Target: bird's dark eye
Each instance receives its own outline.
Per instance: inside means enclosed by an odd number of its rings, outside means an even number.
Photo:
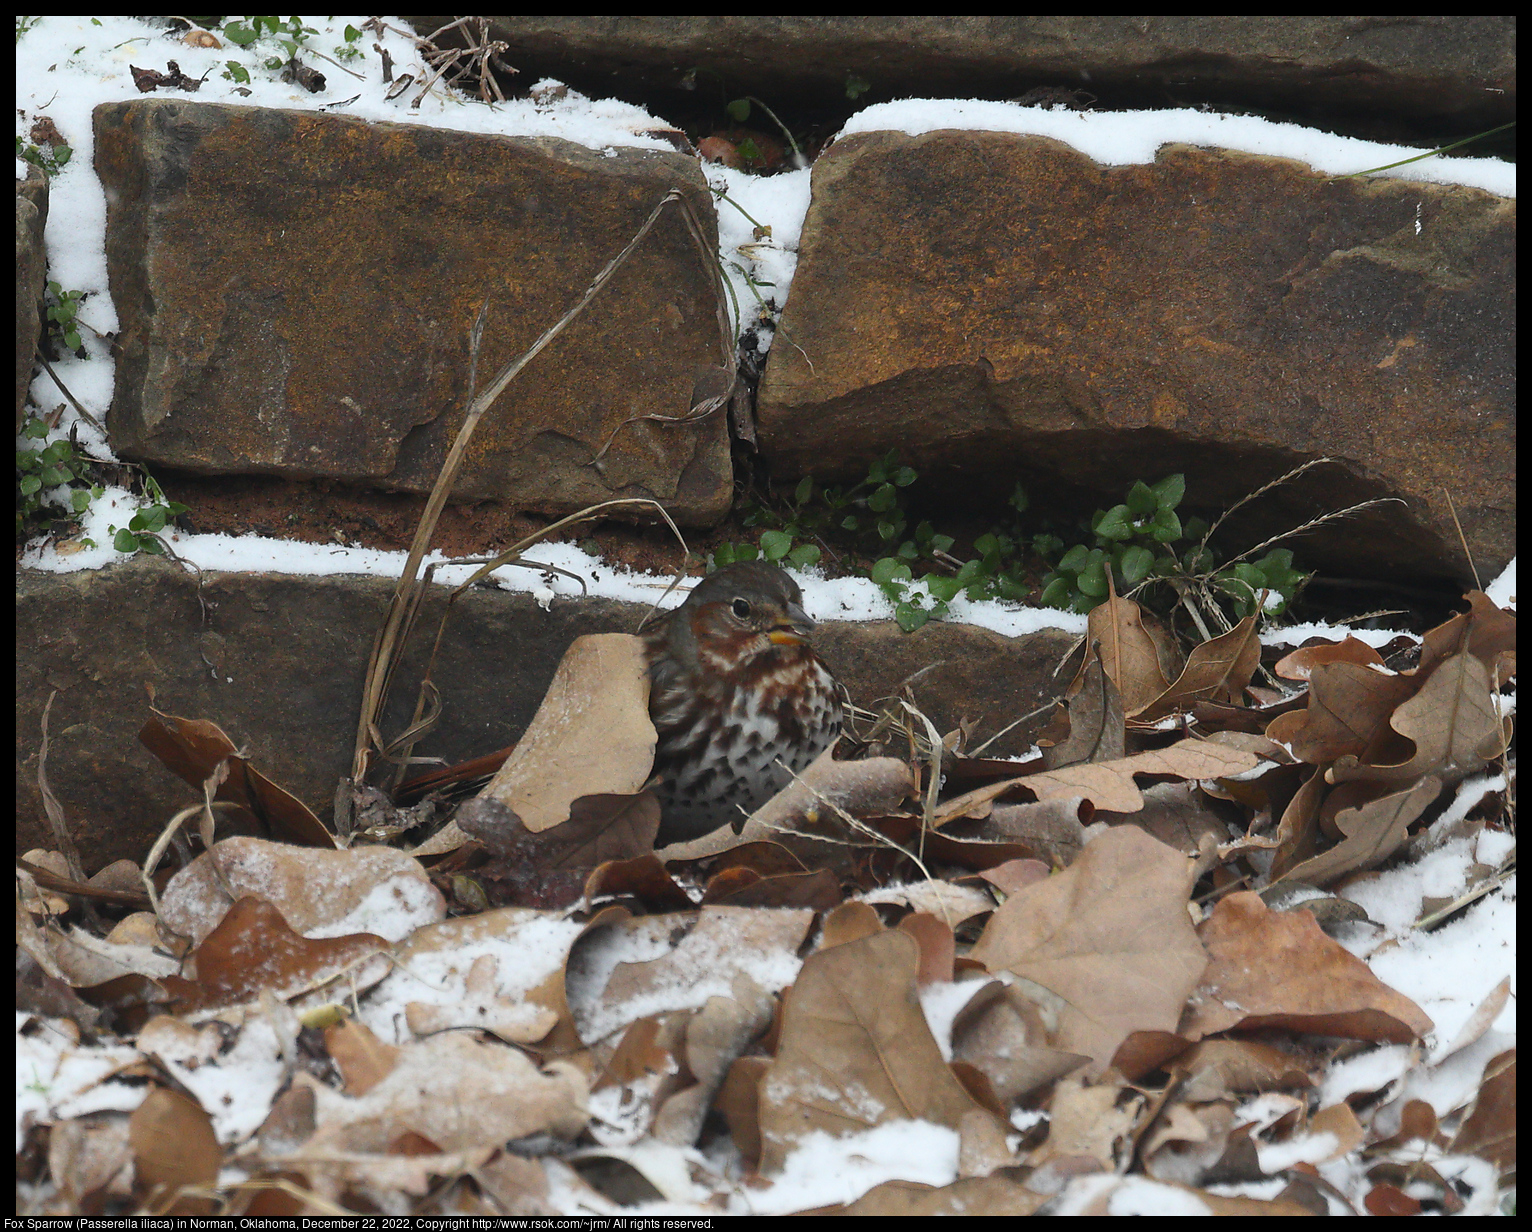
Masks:
[[[747,619],[751,613],[751,607],[748,601],[742,598],[735,598],[732,603],[732,610],[734,615],[741,619]]]

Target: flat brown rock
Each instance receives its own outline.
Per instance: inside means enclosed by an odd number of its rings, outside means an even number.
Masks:
[[[136,737],[150,710],[213,721],[246,751],[256,768],[320,812],[331,802],[338,775],[349,771],[362,678],[392,584],[385,579],[348,576],[314,578],[272,574],[189,574],[164,559],[142,557],[102,570],[61,575],[25,570],[18,574],[17,748],[18,852],[53,845],[38,794],[37,763],[43,707],[56,689],[49,721],[48,780],[91,872],[119,857],[140,861],[169,818],[198,795],[151,756]],[[456,762],[495,751],[518,739],[539,707],[561,657],[578,635],[633,631],[648,608],[606,599],[558,599],[546,613],[527,595],[473,589],[457,601],[433,674],[444,703],[440,724],[415,752]],[[815,639],[857,702],[870,705],[920,668],[940,664],[914,684],[916,698],[945,733],[962,718],[982,719],[979,740],[1042,705],[1063,687],[1050,673],[1075,638],[1057,630],[1011,640],[981,629],[932,623],[906,637],[890,623],[826,622]],[[448,592],[434,588],[392,692],[384,730],[402,731]],[[992,752],[1024,751],[1046,717],[1043,713],[1007,734]]]
[[[1333,179],[1290,160],[1167,144],[1152,164],[1106,167],[1055,139],[1000,133],[939,130],[920,136],[871,131],[840,139],[816,161],[801,256],[782,326],[795,345],[775,349],[759,394],[760,446],[781,474],[851,472],[867,457],[896,447],[926,475],[998,500],[1021,477],[1039,509],[1063,503],[1110,506],[1134,480],[1188,474],[1187,512],[1218,512],[1302,460],[1335,457],[1245,509],[1229,529],[1246,545],[1370,497],[1402,498],[1304,538],[1303,561],[1367,576],[1470,577],[1448,506],[1449,491],[1480,572],[1492,576],[1514,553],[1515,202],[1473,189],[1381,179]]]
[[[112,447],[123,455],[196,472],[322,477],[405,491],[428,491],[461,422],[468,394],[468,332],[483,301],[490,301],[478,367],[479,388],[563,316],[671,188],[684,191],[710,234],[713,208],[695,160],[678,152],[630,149],[598,151],[551,138],[509,138],[287,110],[145,98],[96,108],[96,167],[108,194],[107,261],[122,330],[110,427]],[[461,499],[493,498],[556,515],[616,496],[651,496],[693,524],[713,522],[729,508],[732,476],[723,414],[675,428],[633,416],[686,416],[699,368],[721,361],[712,269],[701,262],[678,208],[674,206],[588,309],[512,383],[479,425],[454,494]]]

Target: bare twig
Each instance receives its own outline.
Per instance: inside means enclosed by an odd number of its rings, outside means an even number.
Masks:
[[[1483,588],[1472,553],[1466,541],[1466,537],[1461,526],[1450,491],[1444,487],[1443,493],[1447,500],[1452,518],[1475,581],[1475,588],[1482,591]]]
[[[671,203],[679,204],[694,239],[705,252],[701,230],[689,202],[679,189],[671,189],[655,207],[629,243],[597,275],[580,299],[524,353],[506,364],[484,392],[473,398],[429,497],[388,612],[374,645],[357,726],[351,777],[356,784],[363,781],[367,773],[372,728],[384,706],[406,618],[418,603],[420,565],[465,459],[468,446],[482,418],[511,381],[585,309],[657,223],[662,212]],[[720,333],[727,342],[727,318],[719,303]],[[725,349],[725,359],[732,372],[733,349]]]

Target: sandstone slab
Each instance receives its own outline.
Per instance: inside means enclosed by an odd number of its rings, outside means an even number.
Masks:
[[[140,860],[173,813],[196,800],[196,794],[149,755],[135,738],[150,709],[216,722],[263,772],[319,812],[329,806],[339,774],[349,771],[362,676],[392,585],[383,579],[348,576],[312,578],[270,574],[190,574],[161,558],[141,557],[106,569],[61,575],[24,571],[18,576],[17,757],[18,851],[52,846],[36,783],[42,712],[53,692],[46,774],[91,872],[117,858]],[[635,630],[647,607],[605,600],[557,600],[546,613],[528,596],[476,589],[458,600],[433,675],[445,704],[440,725],[415,751],[456,762],[497,750],[518,739],[540,703],[562,655],[576,636]],[[871,704],[920,669],[938,665],[914,683],[915,697],[944,732],[966,715],[991,734],[1061,691],[1052,669],[1075,639],[1059,632],[1012,640],[977,629],[931,624],[907,637],[890,624],[826,622],[816,640],[858,703]],[[428,599],[385,717],[385,731],[401,732],[448,592],[438,587]],[[992,752],[1024,751],[1048,715],[1041,713],[1011,732]]]
[[[671,188],[687,194],[708,232],[714,226],[711,201],[695,161],[681,153],[630,149],[596,151],[555,139],[496,137],[325,114],[159,99],[103,104],[95,111],[96,167],[108,196],[107,263],[121,325],[110,443],[125,456],[196,472],[321,477],[410,492],[428,491],[463,417],[469,391],[468,332],[486,298],[490,306],[477,370],[480,388],[572,306]],[[732,495],[727,429],[722,414],[677,427],[634,416],[686,416],[698,371],[721,360],[712,267],[703,264],[674,205],[589,309],[502,394],[477,431],[455,492],[458,499],[496,499],[555,515],[615,496],[651,496],[694,525],[720,518]]]
[[[782,326],[795,345],[775,348],[759,394],[760,447],[781,473],[853,473],[864,458],[893,449],[964,496],[987,488],[997,502],[1019,477],[1033,493],[1033,507],[1112,505],[1133,480],[1188,474],[1188,505],[1214,515],[1298,462],[1324,455],[1338,459],[1249,506],[1231,528],[1243,547],[1369,497],[1401,498],[1302,540],[1300,562],[1370,576],[1471,578],[1453,523],[1449,492],[1481,574],[1493,576],[1515,551],[1515,202],[1472,189],[1381,179],[1334,179],[1293,161],[1178,145],[1162,146],[1154,164],[1107,167],[1048,137],[943,130],[919,136],[877,131],[843,137],[816,161],[799,265]]]
[[[1454,119],[1467,131],[1507,122],[1516,116],[1515,17],[1506,15],[1024,15],[783,15],[756,13],[676,16],[598,15],[520,15],[491,17],[494,36],[510,43],[507,57],[530,81],[548,73],[587,90],[683,91],[720,81],[730,98],[753,93],[772,105],[847,106],[847,80],[858,77],[868,84],[863,103],[897,97],[1012,97],[1044,84],[1084,87],[1113,108],[1218,102],[1301,114],[1332,113],[1344,122],[1369,126]],[[439,29],[445,18],[411,18],[422,36]]]

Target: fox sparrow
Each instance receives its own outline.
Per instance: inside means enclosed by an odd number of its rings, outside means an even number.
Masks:
[[[643,631],[651,681],[650,715],[658,734],[654,767],[663,815],[655,846],[690,840],[747,815],[786,785],[839,736],[842,719],[839,687],[806,638],[816,624],[803,609],[801,588],[783,571],[761,561],[723,567],[699,583],[681,605]]]

